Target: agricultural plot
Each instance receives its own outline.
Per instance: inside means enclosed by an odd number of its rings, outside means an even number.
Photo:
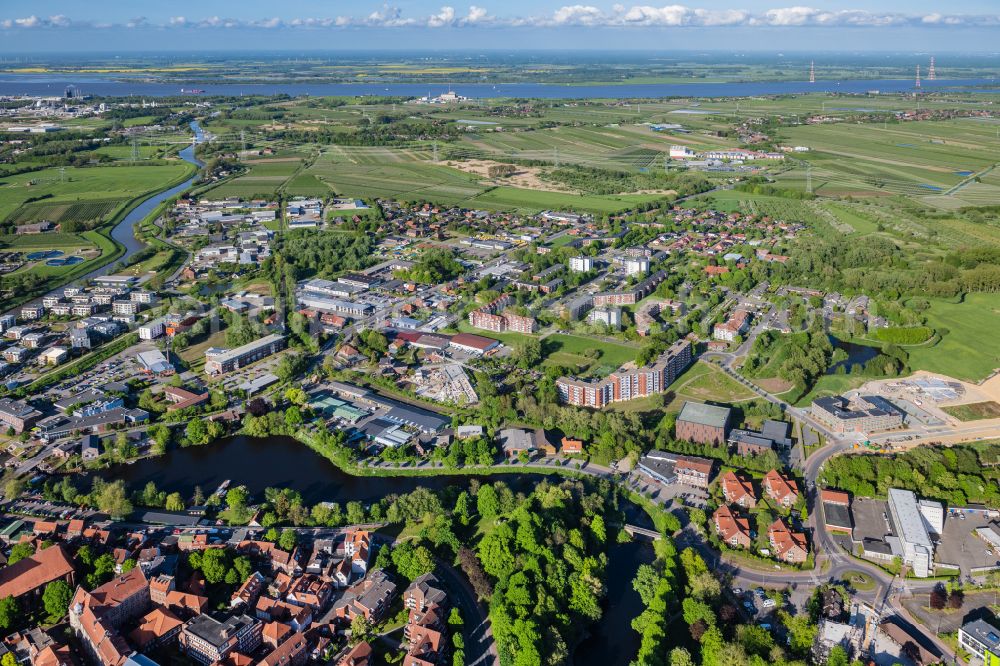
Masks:
[[[12,213],[8,219],[15,224],[27,224],[44,220],[60,223],[65,222],[74,222],[83,223],[96,222],[100,223],[109,220],[126,201],[122,199],[103,200],[82,202],[66,202],[60,203],[36,202],[23,204]]]
[[[515,210],[526,213],[536,213],[543,210],[552,209],[583,211],[599,213],[613,213],[633,207],[637,204],[657,200],[658,195],[583,195],[532,190],[510,187],[497,187],[482,194],[469,201],[469,206],[505,210]]]
[[[305,172],[323,182],[338,195],[362,197],[376,197],[393,198],[406,201],[426,200],[448,205],[453,205],[472,198],[486,190],[473,176],[436,164],[412,161],[378,165],[338,161],[329,153],[324,155]]]
[[[946,195],[976,174],[993,166],[1000,142],[987,126],[967,120],[960,121],[918,122],[888,125],[847,123],[790,127],[782,131],[787,142],[810,147],[813,151],[802,156],[819,169],[812,175],[819,180],[814,190],[821,194],[841,194],[853,192],[884,192],[914,196],[933,196]]]
[[[67,168],[62,172],[55,168],[0,178],[0,219],[5,219],[31,199],[48,206],[58,206],[81,203],[94,204],[99,207],[110,201],[128,201],[147,192],[161,189],[174,182],[180,181],[192,169],[186,162],[166,165],[146,166],[111,166]],[[88,215],[87,209],[74,209],[70,205],[64,212],[68,215]]]
[[[324,197],[333,193],[330,187],[318,179],[315,175],[304,173],[296,176],[286,183],[284,187],[284,191],[291,196]]]
[[[449,147],[449,154],[458,157],[484,157],[497,156],[562,164],[574,164],[609,169],[640,170],[660,164],[669,149],[668,141],[643,127],[648,134],[637,133],[633,130],[613,127],[557,127],[527,132],[474,134],[464,138],[462,147]]]
[[[4,249],[21,250],[28,252],[37,249],[48,249],[71,250],[92,247],[93,243],[77,233],[70,233],[53,232],[41,234],[20,234],[0,235],[0,244]]]
[[[231,197],[252,198],[258,196],[273,198],[277,193],[301,167],[301,160],[297,158],[277,158],[275,159],[252,160],[245,163],[250,169],[247,173],[210,190],[211,196],[220,198]]]

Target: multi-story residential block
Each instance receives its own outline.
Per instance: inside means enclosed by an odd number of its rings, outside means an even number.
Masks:
[[[983,666],[994,666],[1000,662],[1000,629],[981,619],[965,623],[959,630],[958,639],[959,646],[964,650],[982,660]]]
[[[140,302],[129,300],[115,300],[112,304],[112,312],[116,315],[135,315],[139,312],[140,306]]]
[[[234,652],[249,656],[262,642],[262,624],[259,619],[244,614],[230,617],[221,622],[208,615],[198,615],[185,624],[179,636],[179,642],[183,653],[190,658],[202,664],[213,664],[224,660]]]
[[[624,264],[626,276],[636,275],[649,272],[650,268],[650,261],[645,258],[630,258],[625,260]]]
[[[153,340],[163,335],[165,331],[165,318],[159,318],[142,324],[138,327],[138,331],[140,339],[145,340]]]
[[[692,359],[691,343],[683,339],[673,345],[651,365],[638,368],[625,366],[602,380],[585,380],[569,377],[560,377],[556,383],[560,401],[567,404],[596,408],[602,408],[609,404],[664,392],[689,365]]]
[[[691,456],[677,456],[674,468],[677,483],[688,485],[700,488],[707,489],[709,485],[714,465],[713,460]]]
[[[748,311],[741,309],[737,309],[727,321],[714,326],[713,331],[713,337],[717,340],[732,342],[738,337],[749,331],[750,315]]]
[[[496,332],[512,331],[528,334],[534,333],[537,328],[537,322],[532,316],[517,314],[508,308],[515,302],[511,295],[504,294],[487,305],[470,312],[468,318],[469,324],[473,327]]]

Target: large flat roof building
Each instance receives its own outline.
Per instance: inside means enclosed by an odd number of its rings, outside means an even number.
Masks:
[[[16,400],[8,398],[0,399],[0,421],[13,429],[15,433],[20,433],[29,428],[41,418],[42,414],[27,403],[21,400]]]
[[[726,441],[728,432],[731,409],[727,407],[691,402],[685,402],[676,420],[675,431],[676,438],[693,442],[719,445]]]
[[[888,492],[888,506],[890,515],[899,543],[903,563],[911,567],[914,575],[921,578],[928,577],[933,569],[934,545],[929,532],[929,525],[922,513],[916,495],[911,491],[902,489],[890,488]]]
[[[277,334],[272,334],[232,350],[217,350],[211,349],[206,351],[205,372],[210,375],[226,373],[244,366],[276,353],[285,347],[285,337]]]
[[[904,413],[887,400],[879,396],[858,396],[853,402],[842,396],[821,397],[813,401],[810,411],[812,416],[838,433],[854,432],[859,433],[894,429],[902,426]]]

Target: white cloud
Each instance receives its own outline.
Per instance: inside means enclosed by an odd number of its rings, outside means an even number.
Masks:
[[[0,29],[63,29],[71,27],[98,29],[122,27],[131,29],[176,28],[232,29],[243,28],[266,30],[291,29],[380,28],[427,26],[431,28],[489,26],[512,28],[533,27],[576,27],[665,28],[733,26],[790,28],[823,27],[889,27],[898,26],[935,27],[983,27],[1000,25],[1000,16],[963,14],[880,12],[864,10],[826,10],[803,5],[776,7],[757,12],[743,10],[696,7],[678,4],[651,5],[618,3],[609,7],[586,4],[565,5],[549,13],[520,16],[496,16],[483,6],[471,5],[463,17],[451,5],[444,5],[438,11],[422,16],[404,17],[400,8],[387,4],[367,14],[326,17],[275,17],[251,19],[237,19],[214,16],[199,18],[176,16],[155,24],[141,16],[116,24],[97,23],[56,15],[45,18],[36,16],[0,18]]]
[[[428,17],[427,22],[428,27],[432,28],[449,26],[453,25],[455,18],[455,11],[453,7],[449,6],[443,6],[439,12]]]
[[[774,26],[791,26],[804,25],[818,13],[818,10],[806,7],[799,6],[795,7],[768,10],[764,14],[764,22]]]
[[[473,5],[469,7],[468,15],[462,20],[463,24],[469,25],[482,24],[492,22],[493,18],[489,15],[488,11],[484,8]]]
[[[556,10],[552,16],[551,22],[556,25],[581,25],[585,26],[602,24],[607,17],[596,7],[587,5],[573,5],[571,6],[565,6]]]

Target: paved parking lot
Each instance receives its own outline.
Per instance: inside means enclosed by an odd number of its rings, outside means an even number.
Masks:
[[[885,518],[887,507],[887,501],[864,498],[856,498],[851,505],[851,510],[854,521],[854,529],[853,534],[855,542],[870,538],[880,540],[890,533],[889,527]]]
[[[950,514],[946,515],[943,534],[935,554],[935,561],[940,564],[959,565],[963,576],[967,576],[973,568],[1000,566],[1000,557],[980,538],[975,533],[976,528],[988,526],[992,522],[979,512]]]
[[[707,491],[682,484],[665,484],[635,469],[629,476],[627,484],[633,491],[638,492],[661,504],[667,504],[674,500],[686,505],[703,508],[707,505],[708,496]]]

